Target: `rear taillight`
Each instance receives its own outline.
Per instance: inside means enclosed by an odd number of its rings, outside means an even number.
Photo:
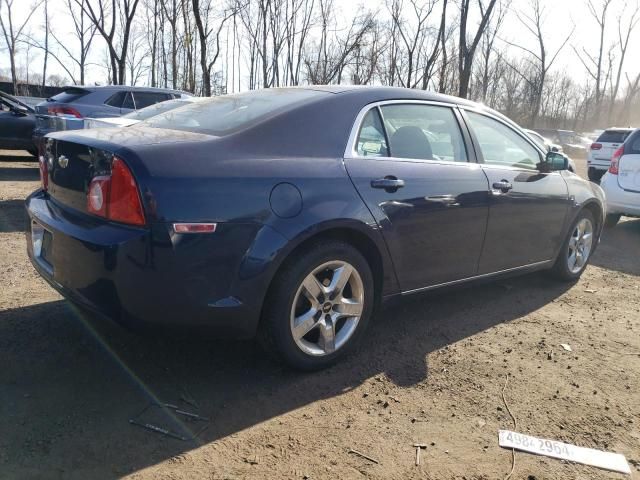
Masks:
[[[48,108],[49,115],[62,116],[72,116],[76,118],[83,118],[82,114],[81,114],[75,109],[71,107],[65,106],[53,106]]]
[[[43,191],[47,191],[48,187],[48,171],[47,160],[44,155],[39,155],[39,169],[40,173],[41,185]]]
[[[123,161],[117,157],[113,157],[111,168],[111,175],[94,177],[89,185],[87,196],[87,212],[106,218],[113,221],[134,225],[145,225],[145,219],[137,185],[132,173]]]
[[[600,150],[602,148],[602,144],[598,143],[592,143],[590,149],[593,150]]]
[[[615,175],[618,175],[619,161],[624,151],[624,147],[619,147],[614,153],[611,159],[610,168],[609,166],[608,172]]]

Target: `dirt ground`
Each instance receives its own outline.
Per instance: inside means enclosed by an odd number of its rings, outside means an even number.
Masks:
[[[515,428],[502,399],[502,391],[522,433],[623,453],[631,463],[632,478],[640,478],[640,220],[627,219],[606,234],[588,269],[576,285],[559,284],[540,273],[444,293],[433,293],[387,308],[376,317],[359,350],[340,365],[316,374],[296,374],[268,361],[251,342],[224,342],[199,337],[147,336],[127,332],[114,324],[81,315],[40,279],[26,259],[22,199],[39,185],[37,164],[20,153],[0,151],[0,479],[194,479],[258,478],[485,479],[504,478],[511,468],[511,451],[499,448],[497,430]],[[513,479],[594,479],[630,477],[544,457],[516,452]],[[143,420],[186,434],[200,432],[194,440],[181,441],[145,430],[128,422],[151,402],[160,400],[209,418],[209,422],[177,421],[179,415],[147,410]],[[414,465],[414,442],[426,443],[420,467]],[[364,453],[378,464],[351,453],[350,449]],[[565,351],[560,344],[570,344],[572,352]]]

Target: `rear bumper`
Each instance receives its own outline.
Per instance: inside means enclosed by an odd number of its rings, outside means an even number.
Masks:
[[[634,216],[640,216],[640,192],[632,192],[623,189],[619,186],[617,176],[606,173],[602,178],[600,183],[601,187],[605,192],[607,205],[607,214],[620,214]]]
[[[27,228],[27,250],[34,267],[53,287],[72,302],[125,324],[129,322],[151,325],[201,327],[210,328],[220,335],[245,338],[255,335],[261,306],[268,284],[265,269],[255,269],[255,258],[245,258],[264,226],[253,224],[225,224],[213,234],[191,235],[175,235],[166,224],[156,224],[147,229],[134,228],[98,221],[87,215],[63,209],[39,190],[26,199],[30,226],[35,222],[50,232],[52,240],[45,259],[34,253],[31,228]],[[247,261],[251,263],[253,276],[240,273]]]
[[[600,170],[605,171],[610,167],[610,160],[595,159],[589,158],[587,162],[588,168],[592,168],[596,170]]]

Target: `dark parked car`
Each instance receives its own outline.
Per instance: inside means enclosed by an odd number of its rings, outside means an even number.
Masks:
[[[37,151],[32,139],[35,122],[34,108],[30,106],[14,97],[0,91],[0,149],[11,150],[26,150],[33,155],[37,156]]]
[[[233,336],[258,337],[289,364],[302,370],[324,367],[348,352],[362,335],[377,302],[468,281],[545,269],[566,281],[579,278],[600,238],[604,197],[601,188],[566,171],[568,159],[558,152],[544,152],[517,125],[492,110],[465,100],[415,90],[388,88],[315,87],[255,91],[197,102],[125,129],[109,128],[49,134],[41,163],[43,186],[25,201],[31,224],[27,240],[28,253],[38,273],[70,300],[125,323],[209,327]]]
[[[561,146],[563,150],[563,152],[572,157],[579,158],[586,158],[587,152],[591,142],[587,139],[579,135],[574,131],[553,129],[537,129],[533,129],[544,137],[549,138],[552,142]]]
[[[73,86],[37,105],[36,110],[37,125],[34,134],[34,142],[37,146],[43,136],[50,132],[63,130],[84,129],[84,118],[117,117],[157,103],[172,99],[185,97],[190,95],[179,91],[146,87],[137,87],[112,85],[91,87],[83,86]]]

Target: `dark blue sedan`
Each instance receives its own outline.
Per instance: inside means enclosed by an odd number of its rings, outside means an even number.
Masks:
[[[495,111],[465,100],[415,90],[388,88],[311,87],[264,90],[216,98],[182,107],[129,128],[62,132],[49,135],[40,156],[42,187],[26,200],[31,225],[27,240],[28,253],[38,273],[71,301],[124,323],[210,328],[235,337],[258,337],[265,346],[297,369],[317,369],[331,364],[348,352],[362,335],[377,303],[392,298],[475,280],[545,269],[570,282],[580,277],[599,240],[604,218],[604,197],[600,188],[568,171],[566,156],[541,150],[517,125]]]

